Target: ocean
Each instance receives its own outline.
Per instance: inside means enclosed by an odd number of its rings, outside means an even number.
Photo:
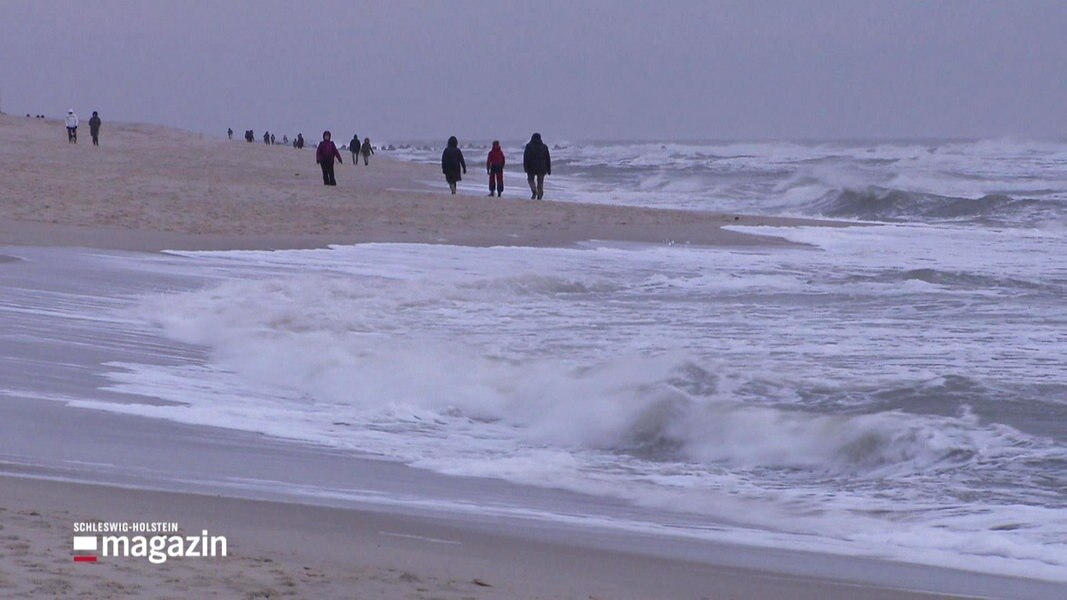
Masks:
[[[672,239],[652,246],[591,241],[572,248],[467,247],[407,244],[372,244],[294,251],[170,252],[159,256],[56,248],[4,249],[4,253],[51,269],[49,277],[9,276],[1,311],[8,316],[7,340],[35,334],[46,321],[57,342],[93,345],[102,355],[96,396],[63,388],[54,373],[2,391],[8,395],[63,400],[69,405],[253,432],[478,482],[488,478],[576,494],[585,500],[563,512],[530,505],[521,493],[482,509],[568,523],[916,563],[1067,582],[1067,177],[1067,143],[1014,140],[891,142],[549,143],[554,156],[546,199],[856,221],[855,227],[732,228],[799,242],[788,248],[703,248]],[[507,144],[506,202],[528,202],[519,144]],[[469,173],[460,192],[485,195],[484,147],[466,146]],[[437,162],[441,149],[424,144],[384,153],[417,162]],[[293,494],[343,494],[345,490],[294,489]]]

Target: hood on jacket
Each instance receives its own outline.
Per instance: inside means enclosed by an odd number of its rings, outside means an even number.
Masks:
[[[448,140],[447,144],[449,148],[454,148],[458,147],[458,140],[455,136],[451,136]]]
[[[331,137],[331,132],[327,130],[323,132],[323,140],[329,140]]]
[[[541,134],[539,133],[534,133],[531,138],[531,142],[534,143],[541,143],[542,141]]]

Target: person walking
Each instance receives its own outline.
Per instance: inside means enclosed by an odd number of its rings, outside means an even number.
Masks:
[[[316,151],[316,160],[320,165],[323,175],[324,185],[331,186],[336,186],[334,170],[334,159],[339,163],[343,163],[341,156],[335,145],[331,140],[331,132],[327,130],[323,134],[323,139],[318,145]]]
[[[365,166],[369,166],[369,156],[375,153],[370,141],[369,137],[366,137],[361,147],[361,153],[363,157]]]
[[[531,199],[543,199],[543,185],[545,176],[551,174],[551,165],[549,149],[543,142],[540,133],[533,133],[530,142],[524,147],[523,168],[532,192]]]
[[[230,140],[232,140],[234,131],[233,132],[232,128],[228,128],[227,133],[229,141]]]
[[[506,160],[501,148],[499,141],[493,141],[492,146],[487,158],[486,167],[489,178],[489,195],[491,198],[495,194],[500,197],[503,191],[503,172]]]
[[[361,143],[358,134],[354,134],[348,146],[349,152],[350,152],[353,166],[358,165],[358,158],[361,152]]]
[[[65,123],[68,135],[68,143],[77,143],[77,129],[79,121],[77,116],[71,108],[65,118]]]
[[[93,111],[92,116],[89,121],[90,133],[93,146],[99,146],[99,137],[100,127],[102,122],[97,111]]]
[[[464,158],[462,152],[458,146],[458,141],[455,136],[451,136],[448,140],[446,149],[442,152],[441,166],[447,182],[450,188],[451,194],[455,195],[457,190],[457,182],[461,180],[461,169],[463,174],[467,172]]]

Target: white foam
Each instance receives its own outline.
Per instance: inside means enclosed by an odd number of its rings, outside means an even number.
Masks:
[[[487,476],[614,497],[657,509],[705,515],[717,523],[736,521],[794,538],[793,543],[958,566],[995,563],[998,571],[1043,576],[1067,563],[1063,545],[1047,539],[1067,530],[1062,509],[1037,506],[1018,528],[988,531],[1035,491],[1028,483],[982,487],[1003,466],[1063,460],[1063,446],[962,410],[952,416],[869,408],[872,394],[899,388],[939,389],[953,372],[991,383],[1008,378],[1045,378],[1059,368],[1052,362],[1006,364],[1000,351],[1055,334],[1019,322],[1007,327],[991,312],[972,335],[956,328],[954,302],[995,309],[1002,300],[967,278],[1012,276],[1040,284],[1058,267],[1028,264],[1027,251],[1059,249],[1053,236],[1016,231],[1009,235],[940,228],[868,227],[847,229],[787,229],[773,232],[824,248],[763,253],[678,248],[592,249],[467,248],[384,244],[289,252],[180,253],[226,281],[195,291],[145,298],[138,315],[174,339],[209,349],[210,365],[113,364],[112,390],[182,402],[182,406],[91,406],[189,422],[232,427],[371,453],[448,474]],[[944,250],[960,242],[973,249],[969,256]],[[926,315],[900,310],[914,304],[928,305]],[[928,270],[901,279],[899,273],[917,265]],[[828,408],[810,402],[809,394],[824,398]]]

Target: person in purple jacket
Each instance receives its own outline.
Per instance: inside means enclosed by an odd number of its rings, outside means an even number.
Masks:
[[[331,140],[331,131],[324,131],[322,140],[317,147],[316,154],[316,160],[322,169],[324,185],[331,186],[336,186],[334,170],[334,159],[339,163],[343,163],[341,155],[335,145]]]

